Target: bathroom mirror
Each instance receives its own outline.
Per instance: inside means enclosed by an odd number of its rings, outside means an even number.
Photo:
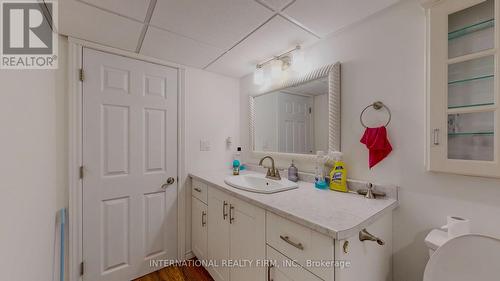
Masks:
[[[311,72],[304,76],[290,81],[272,90],[250,97],[250,122],[251,146],[256,156],[267,155],[278,156],[289,156],[293,158],[301,158],[312,159],[317,151],[340,151],[340,63],[336,63]]]

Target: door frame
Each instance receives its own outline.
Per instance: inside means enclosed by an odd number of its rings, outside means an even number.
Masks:
[[[83,210],[82,193],[83,183],[80,177],[80,167],[83,163],[82,151],[83,147],[83,113],[82,84],[79,71],[83,64],[83,48],[88,48],[108,53],[142,61],[174,68],[178,70],[178,144],[178,176],[177,200],[178,241],[177,258],[183,261],[186,257],[186,190],[187,178],[185,136],[186,129],[185,124],[185,67],[181,65],[127,51],[106,46],[76,38],[68,37],[68,120],[69,124],[68,133],[68,163],[69,199],[69,259],[68,264],[70,281],[77,281],[82,280],[80,273],[80,265],[83,260]]]

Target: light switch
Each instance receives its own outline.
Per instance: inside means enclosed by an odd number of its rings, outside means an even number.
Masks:
[[[210,141],[203,139],[201,139],[200,142],[200,151],[209,151],[211,150],[211,146]]]

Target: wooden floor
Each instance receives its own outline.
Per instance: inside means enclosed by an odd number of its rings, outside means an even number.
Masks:
[[[144,276],[132,281],[215,281],[203,267],[189,266],[170,266]]]

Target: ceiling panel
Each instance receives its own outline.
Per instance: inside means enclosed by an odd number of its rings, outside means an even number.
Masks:
[[[318,40],[316,37],[296,26],[280,16],[276,16],[264,26],[251,35],[244,41],[207,68],[207,70],[216,72],[235,77],[241,77],[251,72],[255,69],[256,64],[294,47],[298,44],[307,45]]]
[[[129,17],[144,22],[150,1],[151,0],[78,0],[106,10],[115,12],[115,13]]]
[[[149,26],[141,49],[141,54],[166,60],[185,65],[201,68],[203,67],[220,55],[223,51],[222,49],[216,48],[179,35],[156,28],[152,26]]]
[[[290,16],[322,37],[350,24],[354,23],[389,6],[398,2],[400,0],[313,0],[298,0],[284,10],[284,14]]]
[[[181,0],[158,0],[151,20],[151,24],[166,30],[221,48],[228,49],[268,19],[273,13],[268,9],[253,0]]]
[[[268,6],[272,8],[276,11],[280,11],[282,9],[287,5],[293,1],[294,0],[257,0],[259,1],[266,4]]]
[[[143,25],[135,21],[107,12],[73,0],[65,0],[59,2],[59,30],[62,34],[75,37],[126,50],[135,51]]]

